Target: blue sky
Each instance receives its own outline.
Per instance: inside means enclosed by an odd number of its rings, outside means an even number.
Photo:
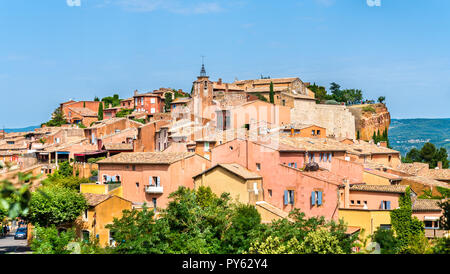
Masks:
[[[205,55],[206,70],[213,81],[221,78],[228,83],[238,79],[256,79],[261,75],[275,77],[297,76],[306,82],[315,82],[328,88],[331,82],[337,82],[344,88],[360,88],[366,97],[373,100],[384,94],[393,118],[437,118],[450,117],[450,0],[381,0],[381,6],[369,6],[366,0],[286,0],[280,1],[252,0],[80,0],[79,7],[76,0],[0,0],[0,127],[12,128],[34,125],[47,121],[58,104],[69,99],[92,100],[94,96],[103,97],[118,93],[121,98],[129,98],[135,89],[144,92],[164,87],[179,88],[189,91],[201,67],[201,56]]]

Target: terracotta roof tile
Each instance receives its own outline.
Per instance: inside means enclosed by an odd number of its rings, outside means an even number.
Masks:
[[[105,159],[96,163],[101,164],[171,164],[180,160],[185,159],[191,157],[195,155],[195,153],[183,152],[124,152]]]
[[[112,197],[111,195],[101,194],[83,193],[83,195],[85,198],[89,206],[95,206]]]
[[[440,202],[439,200],[427,199],[416,199],[413,201],[413,205],[412,207],[413,211],[442,211],[438,204]]]
[[[350,191],[362,191],[373,192],[392,193],[398,193],[400,194],[405,193],[406,189],[409,186],[405,185],[372,185],[360,184],[358,185],[354,185],[350,186]]]

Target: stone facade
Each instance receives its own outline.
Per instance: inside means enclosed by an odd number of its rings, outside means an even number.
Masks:
[[[294,102],[294,106],[291,110],[291,122],[295,123],[312,124],[326,128],[328,136],[333,136],[339,138],[345,137],[352,139],[356,139],[355,130],[355,118],[347,107],[339,105],[332,105],[318,104],[313,100],[295,98]]]

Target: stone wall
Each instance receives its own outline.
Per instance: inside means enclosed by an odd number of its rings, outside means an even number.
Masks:
[[[356,138],[355,122],[355,118],[347,107],[339,105],[316,104],[314,100],[304,100],[296,98],[294,102],[294,108],[291,109],[291,123],[314,124],[326,128],[328,136],[343,137],[354,139]]]

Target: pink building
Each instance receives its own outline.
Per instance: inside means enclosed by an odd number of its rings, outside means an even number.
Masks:
[[[213,148],[212,151],[211,164],[214,165],[220,163],[237,163],[253,172],[260,174],[263,178],[263,182],[264,200],[269,203],[287,212],[291,211],[294,208],[298,208],[308,216],[324,216],[328,219],[338,219],[337,211],[339,188],[344,183],[344,179],[348,179],[353,183],[362,183],[358,180],[362,177],[362,166],[361,169],[361,175],[354,176],[352,168],[344,166],[347,164],[351,166],[351,162],[338,162],[341,167],[340,174],[335,174],[330,171],[324,169],[313,172],[303,172],[301,169],[309,159],[306,155],[307,151],[298,149],[296,150],[289,146],[281,144],[277,146],[260,142],[253,142],[242,138],[237,138],[229,142],[224,143]],[[333,156],[327,158],[327,163],[332,167],[335,160]],[[323,151],[328,155],[333,155],[331,151],[327,152]]]
[[[111,181],[121,183],[123,192],[123,198],[131,201],[136,204],[141,204],[145,203],[150,207],[165,208],[169,202],[168,195],[182,186],[193,188],[193,176],[207,169],[211,166],[208,160],[194,153],[180,152],[164,153],[166,152],[137,152],[133,153],[121,153],[98,162],[99,166],[99,182],[104,183]]]

